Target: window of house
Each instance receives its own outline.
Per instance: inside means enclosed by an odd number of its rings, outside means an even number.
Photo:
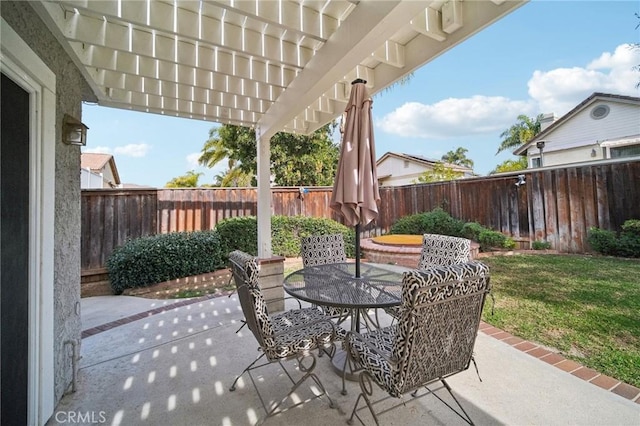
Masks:
[[[610,108],[606,105],[597,105],[591,110],[590,115],[594,120],[597,120],[605,118],[609,113],[610,112]]]
[[[616,147],[610,147],[610,158],[620,158],[627,157],[640,156],[640,143],[635,145],[631,145]]]
[[[409,166],[409,162],[408,160],[404,160],[404,168],[408,168]]]
[[[541,159],[538,155],[538,157],[532,157],[531,160],[531,167],[533,168],[537,168],[541,167]]]

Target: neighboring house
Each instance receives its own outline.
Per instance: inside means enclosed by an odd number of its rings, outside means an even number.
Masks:
[[[514,155],[527,156],[528,167],[554,166],[611,159],[615,158],[640,157],[640,98],[595,92],[562,117],[556,120],[553,114],[545,114],[541,124],[541,132],[529,142],[514,151]]]
[[[120,188],[122,186],[114,158],[111,154],[95,153],[82,153],[81,158],[81,189],[98,188]]]
[[[432,171],[435,165],[441,161],[413,155],[388,152],[376,161],[376,167],[379,185],[382,186],[397,186],[413,184],[417,182],[419,177],[426,172]],[[474,176],[473,170],[467,167],[448,163],[444,163],[445,167],[463,173],[463,178]]]

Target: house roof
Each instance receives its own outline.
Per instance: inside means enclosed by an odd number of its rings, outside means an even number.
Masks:
[[[386,152],[384,155],[379,158],[376,162],[376,167],[382,162],[387,159],[393,157],[414,162],[415,163],[420,164],[431,167],[437,163],[442,162],[445,167],[458,171],[466,173],[473,173],[473,169],[460,165],[444,162],[440,161],[442,160],[431,159],[418,155],[405,154],[403,153]]]
[[[132,1],[40,0],[29,3],[65,49],[90,85],[100,105],[146,112],[255,127],[261,135],[270,136],[280,130],[308,134],[342,114],[348,98],[351,80],[364,78],[372,95],[386,88],[474,34],[524,4],[526,0],[464,1],[460,0],[372,1],[311,0],[243,1],[166,0]]]
[[[513,155],[526,155],[529,148],[545,138],[549,134],[562,125],[570,120],[580,112],[588,108],[589,106],[598,101],[609,101],[616,102],[640,104],[640,97],[595,92],[567,113],[555,121],[544,130],[542,131],[527,143],[522,145],[513,151]]]
[[[102,153],[81,153],[81,168],[88,169],[92,171],[98,172],[102,172],[104,168],[108,166],[110,168],[115,180],[114,184],[119,184],[121,183],[118,171],[116,166],[114,157],[110,154]]]

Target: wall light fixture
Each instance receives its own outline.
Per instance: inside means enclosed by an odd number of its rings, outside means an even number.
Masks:
[[[69,145],[86,146],[86,139],[88,127],[84,124],[75,118],[65,114],[63,121],[62,138],[64,143]]]

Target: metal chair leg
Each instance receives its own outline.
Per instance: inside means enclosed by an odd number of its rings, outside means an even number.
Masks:
[[[361,392],[357,399],[353,409],[350,417],[347,422],[349,424],[353,424],[353,416],[358,417],[358,419],[362,421],[357,413],[359,403],[361,398],[364,400],[376,424],[379,425],[379,422],[370,399],[373,393],[373,385],[371,379],[371,377],[367,371],[363,371],[359,377]]]
[[[240,378],[245,373],[252,369],[252,368],[259,360],[265,356],[265,354],[261,353],[252,363],[243,370],[241,374],[237,376],[232,385],[229,389],[231,391],[235,391],[237,382]]]

